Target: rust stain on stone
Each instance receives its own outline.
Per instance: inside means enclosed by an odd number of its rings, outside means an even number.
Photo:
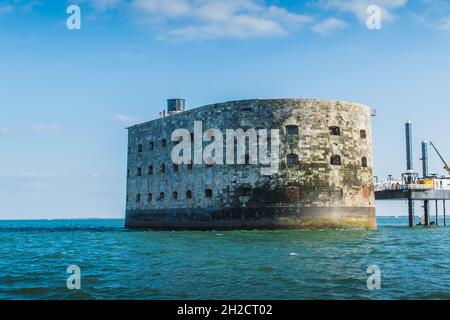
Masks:
[[[289,200],[296,201],[300,199],[300,189],[297,187],[290,186],[292,187],[286,187],[286,194]]]
[[[363,186],[362,194],[363,192],[363,196],[365,199],[369,199],[370,195],[370,187],[369,189],[366,185],[364,188]]]

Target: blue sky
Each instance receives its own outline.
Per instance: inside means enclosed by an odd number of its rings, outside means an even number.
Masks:
[[[188,107],[196,107],[214,102],[250,98],[305,97],[347,100],[363,103],[377,109],[378,115],[373,121],[375,174],[383,178],[390,173],[398,176],[405,168],[403,125],[406,120],[414,121],[415,146],[415,164],[418,170],[420,139],[432,139],[450,161],[450,147],[447,136],[450,113],[450,1],[373,0],[369,1],[312,0],[308,1],[218,0],[106,0],[62,1],[0,0],[0,219],[96,217],[124,217],[127,125],[152,119],[165,107],[165,99],[173,97],[187,98]],[[366,8],[373,3],[382,9],[382,30],[368,30]],[[81,7],[81,30],[68,30],[66,9],[72,3]],[[406,210],[403,203],[378,205],[378,214],[402,214]],[[443,173],[442,166],[431,150],[431,171]]]

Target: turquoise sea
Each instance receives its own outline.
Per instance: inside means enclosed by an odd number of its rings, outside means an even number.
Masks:
[[[407,217],[394,218],[380,218],[378,231],[350,230],[286,231],[179,232],[131,231],[123,228],[123,220],[78,220],[0,221],[0,299],[450,299],[450,228],[436,227],[411,229],[407,227]],[[81,290],[68,290],[66,284],[67,276],[66,270],[69,265],[78,265],[81,270]],[[367,289],[367,267],[375,264],[381,269],[381,289],[372,291]]]

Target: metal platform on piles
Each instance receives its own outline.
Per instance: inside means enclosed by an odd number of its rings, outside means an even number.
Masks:
[[[401,179],[394,178],[390,175],[388,180],[380,182],[377,181],[374,185],[375,197],[376,200],[403,200],[408,202],[408,206],[409,226],[413,227],[416,225],[415,206],[415,200],[423,204],[423,222],[421,221],[420,225],[428,226],[432,224],[439,225],[439,203],[442,202],[443,226],[447,226],[446,215],[446,201],[450,200],[450,177],[433,174],[429,175],[428,152],[428,143],[426,140],[422,141],[421,149],[422,153],[420,158],[422,165],[422,171],[421,178],[413,168],[413,147],[412,124],[409,120],[405,125],[406,141],[406,172],[403,173]],[[430,144],[436,152],[443,164],[446,172],[450,175],[450,167],[434,143],[430,142]],[[433,224],[430,219],[430,204],[435,201],[435,220]]]
[[[376,191],[375,194],[376,200],[404,200],[427,201],[441,201],[450,200],[450,190],[432,190],[426,189],[422,190],[418,189],[406,189],[402,190],[390,190]]]
[[[424,219],[421,225],[429,226],[432,224],[439,225],[439,203],[442,202],[443,225],[447,227],[446,210],[446,201],[450,200],[450,190],[423,189],[417,188],[417,185],[409,186],[406,185],[399,189],[394,190],[392,189],[388,189],[375,191],[375,196],[376,200],[403,200],[408,202],[409,227],[415,227],[415,214],[414,205],[415,201],[423,202],[423,217]],[[431,222],[430,202],[435,202],[435,210],[436,208],[434,222]]]

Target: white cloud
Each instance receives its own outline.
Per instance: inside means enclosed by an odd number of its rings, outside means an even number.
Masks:
[[[204,40],[216,38],[236,38],[240,39],[258,37],[264,37],[283,36],[287,35],[287,31],[280,25],[277,22],[250,16],[243,15],[230,17],[225,23],[209,23],[198,25],[176,28],[170,30],[165,34],[159,37],[160,40],[184,41],[193,40]]]
[[[344,21],[334,18],[329,18],[325,20],[317,23],[313,25],[310,29],[317,33],[324,35],[330,34],[339,29],[345,28],[346,24]]]
[[[192,6],[189,0],[133,0],[131,4],[135,8],[151,14],[158,14],[162,18],[169,18],[185,16],[189,14],[192,10]]]
[[[450,32],[450,0],[421,0],[422,4],[421,10],[416,12],[410,13],[413,19],[418,23],[429,29],[441,32]]]
[[[104,11],[118,7],[122,2],[122,0],[84,0],[90,2],[91,5],[95,10],[100,11]]]
[[[48,187],[52,183],[58,179],[64,178],[64,175],[54,173],[44,172],[30,172],[0,172],[0,176],[2,184],[0,187],[4,186],[18,188],[40,189]]]
[[[19,10],[17,11],[27,12],[31,11],[37,6],[43,3],[40,2],[42,1],[36,0],[7,0],[5,1],[1,1],[0,4],[0,15],[8,14],[14,11]]]
[[[233,38],[274,37],[285,36],[297,28],[313,21],[311,17],[290,12],[283,8],[276,6],[269,6],[260,1],[254,0],[133,0],[130,5],[138,15],[141,22],[160,32],[158,39],[171,41],[204,40],[219,38]]]
[[[294,26],[298,25],[302,25],[308,23],[313,22],[314,20],[311,16],[288,12],[287,9],[275,6],[270,6],[268,9],[267,16],[270,18],[275,19],[288,26],[290,25]]]
[[[121,114],[115,114],[114,117],[115,120],[125,125],[129,126],[142,122],[144,122],[139,118],[127,115]]]
[[[443,19],[438,23],[437,28],[439,31],[450,32],[450,16],[444,19]]]
[[[29,171],[25,172],[14,173],[11,175],[28,178],[54,178],[61,177],[64,175],[54,173],[46,172],[34,172]]]
[[[43,124],[36,124],[32,126],[32,131],[36,133],[40,133],[59,132],[63,130],[62,126],[55,124],[49,124],[51,125]]]
[[[135,22],[148,28],[154,32],[156,39],[164,41],[193,41],[229,38],[240,39],[287,36],[304,27],[308,28],[312,31],[321,34],[330,34],[348,25],[339,14],[352,14],[361,24],[366,25],[369,16],[367,12],[368,6],[375,5],[380,6],[382,23],[388,23],[393,21],[397,18],[396,11],[406,6],[409,0],[308,0],[304,7],[314,13],[315,18],[309,13],[303,14],[291,11],[281,6],[277,0],[72,0],[79,3],[87,3],[95,12],[90,15],[110,10],[119,10],[125,14],[130,14]],[[448,14],[448,0],[422,0],[426,11],[435,11],[433,22],[428,23],[432,28],[442,31],[450,31],[450,18],[441,21],[435,17]],[[24,4],[27,0],[11,0],[3,4]],[[332,17],[327,17],[327,11],[331,13]],[[123,121],[125,123],[129,123],[128,119]],[[13,10],[9,8],[3,10]]]
[[[19,9],[26,12],[33,11],[35,7],[36,7],[42,4],[39,0],[32,0],[28,2],[24,2],[23,5],[21,5]]]
[[[393,10],[398,9],[406,5],[407,0],[319,0],[317,3],[319,7],[326,9],[334,10],[342,12],[350,13],[356,16],[359,21],[365,25],[368,17],[367,8],[372,5],[378,5],[381,9],[381,18],[386,22],[392,22],[396,17],[392,12]]]

